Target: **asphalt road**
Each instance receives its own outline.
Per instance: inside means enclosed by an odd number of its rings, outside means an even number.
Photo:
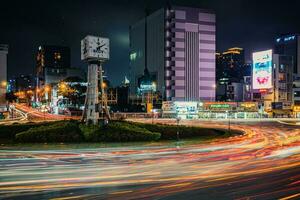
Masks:
[[[287,125],[274,122],[235,122],[231,124],[231,128],[245,130],[245,135],[237,136],[230,138],[217,140],[207,143],[184,145],[180,143],[173,143],[160,145],[152,144],[139,146],[100,148],[81,148],[62,150],[57,149],[33,151],[25,148],[17,150],[12,147],[0,146],[0,199],[112,199],[116,200],[137,199],[243,199],[280,199],[284,200],[293,199],[300,199],[300,127]],[[189,125],[228,128],[227,121],[219,122],[182,121],[181,123]],[[171,121],[163,121],[167,123],[175,123]]]

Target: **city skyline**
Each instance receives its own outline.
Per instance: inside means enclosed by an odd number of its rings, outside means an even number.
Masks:
[[[100,0],[31,0],[21,1],[11,0],[2,4],[0,15],[0,159],[0,199],[112,199],[116,200],[151,199],[177,200],[184,199],[279,199],[283,200],[300,199],[300,14],[298,10],[300,1],[291,0],[281,1],[255,0],[112,0],[108,1]]]
[[[15,1],[6,2],[4,6],[6,9],[1,14],[1,23],[4,31],[0,33],[0,43],[8,44],[10,47],[8,59],[8,77],[12,77],[13,75],[33,73],[36,65],[35,56],[39,46],[44,44],[69,46],[71,49],[71,62],[74,67],[86,68],[86,64],[80,60],[80,41],[86,34],[101,35],[111,38],[111,59],[105,66],[106,73],[111,81],[114,85],[119,84],[125,75],[128,75],[129,63],[129,26],[133,24],[145,15],[145,8],[147,8],[152,12],[166,5],[168,1],[120,1],[116,0],[108,2],[98,1],[89,1],[89,3],[81,1],[66,1],[53,3],[53,1],[47,1],[39,2],[31,0],[32,1],[18,2],[18,7],[14,7]],[[253,1],[249,2],[234,0],[224,2],[220,1],[184,1],[179,0],[170,2],[175,5],[194,6],[214,10],[217,17],[217,51],[221,51],[234,46],[239,46],[245,49],[246,60],[250,60],[250,54],[254,51],[272,48],[276,37],[281,34],[288,33],[295,33],[299,32],[299,23],[297,20],[298,13],[296,9],[299,3],[295,1],[287,1],[283,4],[279,2],[259,1]]]

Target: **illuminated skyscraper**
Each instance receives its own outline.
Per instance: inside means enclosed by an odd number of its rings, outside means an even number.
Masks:
[[[146,67],[152,77],[154,77],[155,89],[162,94],[163,98],[167,100],[180,101],[192,101],[196,100],[207,101],[215,100],[215,47],[216,39],[215,35],[216,27],[215,15],[213,11],[187,7],[168,6],[157,11],[141,20],[130,28],[130,72],[131,94],[135,94],[139,86],[138,82]]]
[[[217,81],[220,82],[241,82],[243,79],[243,77],[250,74],[247,74],[247,67],[245,64],[245,60],[244,51],[242,48],[236,47],[232,47],[234,48],[230,48],[222,53],[218,53],[216,57],[217,61],[217,70],[216,68],[217,74]],[[249,73],[250,73],[251,68],[249,66]]]
[[[72,68],[70,62],[70,48],[68,47],[60,46],[44,45],[39,47],[36,57],[36,68],[38,80],[38,86],[41,87],[48,84],[57,83],[68,77],[78,77],[84,79],[86,74],[80,69],[76,68]]]
[[[219,101],[228,101],[239,100],[243,97],[235,97],[238,95],[232,95],[232,88],[242,88],[241,83],[245,82],[244,81],[244,76],[251,76],[251,65],[245,64],[244,48],[234,47],[228,49],[222,53],[216,53],[216,72],[217,86],[217,90],[216,99]]]
[[[300,35],[298,34],[289,34],[276,38],[275,45],[274,53],[277,54],[291,56],[293,57],[293,63],[294,61],[293,68],[293,73],[298,75],[299,77],[300,73]]]

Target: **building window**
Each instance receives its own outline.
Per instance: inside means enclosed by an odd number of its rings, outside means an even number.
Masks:
[[[294,91],[294,97],[300,97],[300,91]]]
[[[55,52],[54,55],[54,59],[57,60],[61,60],[61,54],[59,52]]]

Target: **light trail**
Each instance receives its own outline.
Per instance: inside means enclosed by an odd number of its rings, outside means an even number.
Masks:
[[[16,150],[9,148],[0,150],[0,198],[15,198],[41,199],[45,198],[70,199],[151,199],[155,198],[168,199],[184,199],[188,194],[189,199],[292,199],[299,198],[300,184],[300,129],[275,122],[266,122],[258,124],[232,123],[231,128],[245,131],[244,135],[236,136],[225,139],[221,139],[206,143],[184,145],[177,149],[176,144],[162,144],[155,146],[135,146],[107,148],[95,148],[34,151],[30,150]],[[182,121],[182,124],[205,127],[226,128],[226,123],[216,122]]]

